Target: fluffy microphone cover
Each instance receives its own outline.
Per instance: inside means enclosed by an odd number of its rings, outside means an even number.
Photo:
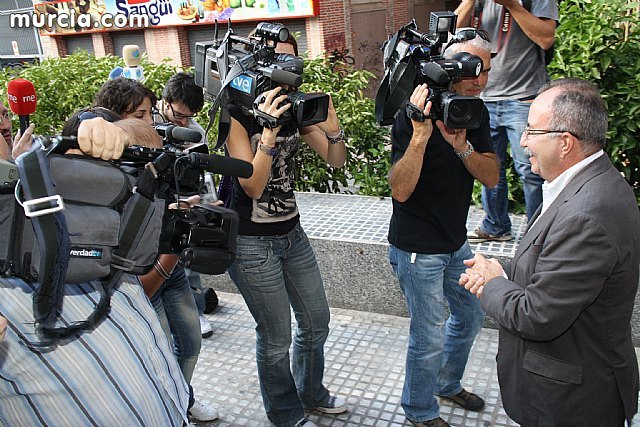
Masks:
[[[26,79],[19,78],[13,80],[8,83],[7,94],[9,106],[12,112],[17,115],[26,115],[33,114],[36,110],[36,104],[37,100],[34,85]]]

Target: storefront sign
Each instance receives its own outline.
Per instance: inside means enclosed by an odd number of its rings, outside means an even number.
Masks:
[[[319,0],[64,0],[62,1],[48,1],[34,5],[35,13],[16,16],[16,26],[35,26],[40,29],[41,35],[69,34],[79,32],[109,31],[114,30],[213,23],[216,19],[221,22],[234,21],[274,20],[289,18],[300,18],[317,16],[319,6]]]

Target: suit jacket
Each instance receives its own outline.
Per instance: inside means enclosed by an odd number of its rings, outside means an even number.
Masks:
[[[506,269],[509,279],[495,277],[485,285],[481,300],[482,307],[501,325],[497,361],[501,395],[506,412],[514,420],[524,426],[605,426],[622,425],[625,418],[630,421],[637,409],[638,391],[638,367],[632,340],[630,323],[638,281],[640,246],[640,213],[633,192],[606,155],[602,155],[574,176],[545,213],[533,224],[540,211],[535,215],[510,265]]]

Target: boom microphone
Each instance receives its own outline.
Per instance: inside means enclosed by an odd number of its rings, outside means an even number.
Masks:
[[[266,75],[272,80],[277,83],[285,84],[291,86],[295,87],[299,87],[302,83],[302,78],[300,75],[284,70],[265,67],[260,69],[261,72]]]
[[[433,62],[427,62],[420,65],[420,70],[422,74],[430,80],[434,82],[439,85],[445,85],[449,80],[449,74],[439,65]]]
[[[191,129],[184,127],[176,126],[172,124],[158,124],[154,126],[157,132],[162,136],[168,140],[171,141],[190,142],[195,143],[199,142],[203,139],[203,135],[197,130]]]
[[[13,80],[8,83],[7,91],[9,107],[13,113],[19,116],[20,126],[20,132],[23,136],[29,124],[29,115],[34,113],[36,110],[37,99],[33,83],[23,78],[19,78]]]
[[[213,154],[191,153],[189,155],[189,165],[196,168],[209,171],[220,174],[230,176],[236,176],[242,178],[251,178],[253,171],[253,165],[250,163],[243,160],[219,155]]]

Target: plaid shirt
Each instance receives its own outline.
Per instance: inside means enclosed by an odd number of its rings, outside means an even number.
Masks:
[[[33,304],[32,297],[35,286],[18,279],[0,279],[0,314],[8,319],[8,330],[4,341],[0,343],[0,425],[16,426],[181,426],[188,423],[186,415],[189,391],[155,313],[137,280],[130,276],[126,277],[113,293],[110,313],[94,330],[63,342],[49,351],[31,346],[39,341],[34,331]],[[82,320],[98,300],[90,282],[78,285],[65,285],[66,294],[63,304],[63,318],[69,321]]]

